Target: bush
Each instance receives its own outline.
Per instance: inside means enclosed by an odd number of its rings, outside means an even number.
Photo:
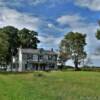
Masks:
[[[36,77],[44,77],[45,75],[44,76],[43,72],[35,72],[34,75]]]

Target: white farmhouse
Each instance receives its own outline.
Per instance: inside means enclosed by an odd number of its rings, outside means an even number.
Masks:
[[[24,71],[40,70],[48,70],[57,69],[57,53],[56,53],[52,50],[37,49],[24,49],[20,48],[19,47],[18,52],[17,56],[14,58],[13,66],[12,70],[21,72]]]

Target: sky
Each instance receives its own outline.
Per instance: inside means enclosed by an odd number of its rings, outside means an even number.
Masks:
[[[99,27],[98,25],[98,21],[100,18],[100,0],[0,0],[0,27],[5,27],[3,26],[11,25],[16,27],[19,29],[21,29],[25,27],[38,32],[39,38],[41,42],[38,46],[40,48],[50,49],[53,48],[56,50],[58,50],[60,41],[63,39],[64,35],[71,31],[76,32],[80,32],[83,34],[87,34],[87,38],[86,39],[87,45],[85,48],[85,49],[89,55],[91,55],[95,53],[97,47],[98,48],[100,44],[100,42],[95,37],[96,32]]]

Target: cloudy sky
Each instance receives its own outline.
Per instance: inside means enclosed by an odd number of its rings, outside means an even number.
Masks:
[[[100,0],[0,0],[0,27],[2,27],[8,25],[12,25],[20,29],[21,29],[24,27],[37,31],[39,34],[39,39],[41,40],[41,44],[40,42],[39,47],[45,48],[47,49],[54,48],[55,50],[58,49],[59,45],[60,42],[64,35],[71,31],[78,32],[82,32],[83,34],[87,34],[87,43],[86,50],[89,54],[94,53],[96,48],[100,45],[100,42],[95,38],[95,34],[98,27],[98,23],[97,23],[100,18]]]

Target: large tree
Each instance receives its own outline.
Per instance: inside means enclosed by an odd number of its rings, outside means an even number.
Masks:
[[[86,44],[86,36],[87,35],[76,32],[74,33],[75,32],[69,32],[69,33],[65,35],[63,40],[61,42],[60,47],[60,51],[66,53],[67,57],[66,56],[66,61],[68,59],[72,59],[74,63],[75,67],[75,70],[78,70],[79,69],[78,66],[83,60],[86,56],[86,51],[85,53],[84,48]]]
[[[17,52],[17,46],[18,48],[17,43],[18,39],[17,35],[18,33],[18,29],[12,26],[5,26],[7,27],[3,27],[2,29],[5,34],[8,35],[8,41],[9,43],[8,52],[6,56],[7,61],[6,59],[7,63],[8,63],[12,61],[12,56],[15,56]]]
[[[0,65],[4,63],[5,61],[6,63],[6,59],[5,59],[8,52],[9,44],[8,39],[8,35],[3,32],[1,28],[0,31]]]
[[[24,48],[30,48],[37,49],[37,44],[40,42],[37,37],[38,35],[38,33],[34,31],[24,28],[20,30],[12,26],[8,26],[1,28],[3,34],[4,32],[5,36],[2,37],[4,38],[5,40],[7,35],[7,41],[9,45],[8,45],[7,54],[5,54],[6,56],[6,61],[8,64],[12,62],[12,57],[16,55],[17,53],[17,48],[21,47]],[[5,41],[1,43],[7,42]],[[7,47],[6,45],[3,46]]]
[[[21,46],[23,48],[30,48],[37,49],[37,44],[40,42],[37,37],[38,35],[38,33],[34,31],[24,28],[21,30],[19,30],[18,35],[18,46],[20,47]]]

